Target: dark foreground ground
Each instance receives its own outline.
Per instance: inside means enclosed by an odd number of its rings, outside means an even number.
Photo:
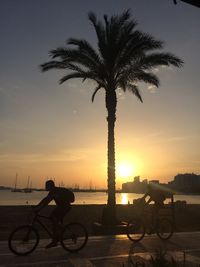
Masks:
[[[25,224],[29,222],[31,218],[32,210],[30,206],[0,206],[0,240],[7,240],[10,232],[17,226]],[[200,231],[200,205],[196,204],[189,205],[175,205],[175,212],[176,232],[187,232]],[[104,205],[74,205],[71,210],[65,218],[65,222],[69,222],[74,221],[83,223],[87,228],[90,235],[97,235],[94,231],[93,222],[101,222],[101,218],[102,212]],[[125,222],[130,220],[133,216],[137,215],[139,211],[132,205],[117,205],[117,213],[118,219]],[[45,214],[49,214],[54,207],[49,205],[44,211]],[[163,216],[170,216],[170,209],[166,208],[163,212]]]
[[[67,252],[60,246],[46,250],[45,247],[49,240],[41,239],[39,245],[33,253],[27,256],[15,256],[10,252],[6,241],[0,241],[0,267],[152,267],[149,263],[150,258],[155,256],[155,251],[158,250],[166,251],[166,255],[170,261],[172,256],[180,265],[172,265],[175,267],[198,267],[200,263],[200,232],[182,233],[175,233],[170,240],[163,242],[155,235],[145,236],[143,240],[137,243],[132,243],[125,235],[105,236],[90,236],[87,244],[80,252],[71,254]],[[159,264],[158,267],[170,266],[165,264]]]

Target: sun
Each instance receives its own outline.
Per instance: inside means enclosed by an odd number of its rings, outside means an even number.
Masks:
[[[133,166],[127,163],[122,163],[118,165],[116,169],[117,171],[117,175],[121,178],[127,178],[133,176]]]

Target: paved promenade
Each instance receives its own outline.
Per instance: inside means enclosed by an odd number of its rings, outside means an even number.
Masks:
[[[88,243],[84,249],[78,253],[74,254],[70,254],[63,250],[60,246],[46,250],[44,247],[48,242],[48,240],[41,240],[37,249],[30,255],[23,257],[13,255],[8,249],[6,241],[0,241],[0,267],[33,267],[50,267],[54,266],[59,267],[116,267],[132,267],[136,262],[141,262],[153,255],[156,249],[160,249],[166,250],[168,255],[174,257],[178,260],[181,261],[185,260],[188,264],[192,263],[196,265],[200,263],[200,232],[195,232],[191,233],[177,233],[168,241],[162,242],[156,235],[146,236],[141,242],[134,244],[124,235],[95,237],[89,237]]]

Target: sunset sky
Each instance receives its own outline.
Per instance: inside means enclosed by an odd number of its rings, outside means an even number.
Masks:
[[[57,184],[63,182],[67,187],[78,183],[82,188],[91,185],[98,187],[106,187],[107,143],[107,128],[105,102],[103,92],[97,94],[94,103],[90,102],[95,84],[90,81],[82,82],[78,80],[71,80],[59,86],[58,81],[64,73],[54,70],[44,73],[40,72],[39,65],[49,60],[48,51],[57,47],[63,46],[69,37],[83,38],[95,45],[96,37],[93,29],[87,18],[88,11],[94,11],[100,19],[105,14],[112,15],[130,8],[134,17],[138,22],[137,29],[150,33],[158,39],[165,41],[164,51],[173,53],[185,62],[184,67],[180,69],[171,68],[160,68],[155,70],[160,79],[161,85],[157,90],[142,83],[140,87],[144,103],[140,103],[133,95],[118,92],[118,101],[116,130],[115,134],[116,142],[117,188],[123,182],[130,181],[135,175],[140,175],[142,179],[159,179],[163,182],[171,181],[177,173],[193,172],[200,175],[200,40],[200,9],[185,3],[178,1],[178,5],[174,5],[172,0],[103,0],[99,1],[91,0],[29,0],[0,0],[0,138],[0,185],[13,186],[16,173],[18,173],[18,187],[26,187],[27,177],[31,177],[33,187],[42,187],[46,178],[56,178]]]

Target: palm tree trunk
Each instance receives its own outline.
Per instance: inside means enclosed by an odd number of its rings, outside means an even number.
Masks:
[[[107,176],[108,192],[108,196],[107,205],[111,207],[115,206],[116,205],[115,192],[115,141],[114,134],[115,120],[115,116],[112,115],[114,114],[108,114],[107,120],[108,122],[108,143],[107,147],[108,151],[107,152]]]
[[[108,194],[107,207],[105,208],[103,213],[102,220],[104,224],[115,224],[117,223],[116,212],[116,208],[115,187],[115,141],[114,132],[116,117],[116,109],[117,101],[116,94],[115,90],[109,91],[110,92],[106,92],[106,106],[108,113],[107,121],[108,123],[108,133],[107,162],[107,174]]]

